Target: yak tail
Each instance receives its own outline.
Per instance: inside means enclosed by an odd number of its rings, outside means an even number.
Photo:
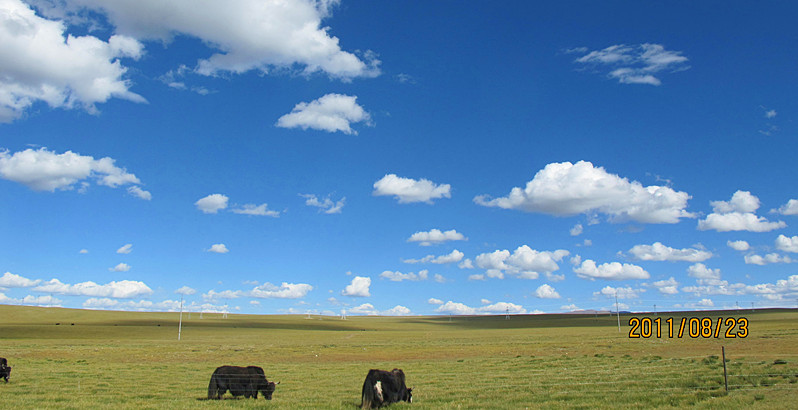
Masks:
[[[218,394],[219,390],[217,380],[217,374],[214,372],[211,377],[208,388],[208,399],[214,399],[218,398]]]
[[[364,382],[362,390],[362,396],[361,409],[370,409],[374,406],[375,402],[379,402],[379,399],[375,397],[375,386],[377,370],[371,369],[368,374]]]

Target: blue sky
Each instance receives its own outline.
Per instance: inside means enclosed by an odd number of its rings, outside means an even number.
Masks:
[[[798,54],[797,6],[789,2],[672,2],[665,4],[618,2],[301,1],[281,2],[242,0],[221,2],[185,0],[0,0],[0,303],[119,310],[177,310],[182,296],[187,310],[208,312],[420,315],[532,313],[614,308],[616,294],[621,308],[634,311],[795,306],[798,301],[798,191],[796,185]]]

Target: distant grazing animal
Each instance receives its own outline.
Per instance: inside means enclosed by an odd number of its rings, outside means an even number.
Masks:
[[[278,383],[268,381],[262,368],[257,366],[239,367],[241,366],[221,366],[216,369],[212,375],[209,383],[208,392],[208,399],[220,399],[228,389],[234,397],[242,396],[257,399],[259,391],[263,393],[265,398],[270,401]]]
[[[391,371],[372,369],[368,373],[363,385],[361,408],[364,409],[377,408],[397,402],[402,401],[406,401],[412,403],[412,388],[407,388],[405,382],[405,376],[402,370],[396,368]]]
[[[11,371],[12,368],[8,366],[7,361],[7,359],[5,358],[0,357],[0,378],[3,378],[7,384]]]

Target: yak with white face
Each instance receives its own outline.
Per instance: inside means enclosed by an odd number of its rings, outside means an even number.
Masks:
[[[401,401],[412,402],[412,388],[407,388],[405,382],[405,376],[402,370],[396,368],[391,371],[372,369],[368,373],[363,385],[362,392],[362,396],[361,409],[366,409],[377,408]]]

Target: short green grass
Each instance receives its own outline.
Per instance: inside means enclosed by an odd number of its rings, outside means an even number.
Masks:
[[[414,391],[414,403],[391,406],[398,409],[571,408],[690,407],[715,408],[797,408],[798,386],[798,312],[792,310],[745,312],[750,322],[747,339],[628,338],[627,314],[618,333],[616,317],[580,315],[553,315],[458,317],[349,317],[347,321],[329,317],[293,315],[231,315],[225,320],[217,314],[184,314],[182,340],[177,341],[177,313],[131,313],[0,305],[0,356],[8,358],[13,369],[10,384],[0,383],[3,408],[69,409],[98,408],[315,408],[356,409],[364,376],[370,368],[403,368]],[[270,380],[281,381],[272,401],[244,399],[206,400],[208,380],[215,367],[222,365],[261,365]],[[721,346],[725,346],[730,390],[725,392]],[[703,312],[700,316],[725,317],[737,312]],[[660,313],[662,317],[681,318],[681,314]]]

